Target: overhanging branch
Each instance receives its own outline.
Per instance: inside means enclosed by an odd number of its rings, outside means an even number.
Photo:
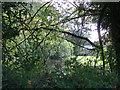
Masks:
[[[62,33],[70,35],[80,39],[86,40],[88,42],[93,46],[97,48],[98,48],[100,47],[96,45],[91,41],[87,38],[86,37],[78,36],[72,33],[64,31],[57,30],[52,28],[42,27],[40,28],[33,29],[36,30],[36,31],[40,29],[41,29],[53,31]]]
[[[91,49],[85,47],[79,44],[67,39],[63,38],[61,39],[67,40],[67,41],[72,43],[76,45],[85,49],[95,51],[95,48]],[[61,37],[60,36],[60,38],[61,38]]]

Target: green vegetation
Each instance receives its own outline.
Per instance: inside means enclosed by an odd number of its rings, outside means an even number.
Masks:
[[[2,5],[2,31],[3,36],[2,41],[2,70],[3,68],[2,87],[3,89],[14,88],[120,88],[120,82],[119,84],[120,78],[120,48],[118,47],[120,43],[119,30],[120,29],[119,24],[120,19],[116,19],[114,10],[116,13],[117,17],[120,17],[120,9],[119,7],[120,3],[107,3],[93,2],[89,3],[83,2],[72,2],[64,1],[63,3],[50,1],[50,2],[33,3],[17,2],[3,2]],[[97,29],[99,40],[93,42],[89,39],[92,31],[88,24],[98,25],[96,27]],[[102,29],[105,33],[101,34]],[[114,6],[116,8],[110,8]]]

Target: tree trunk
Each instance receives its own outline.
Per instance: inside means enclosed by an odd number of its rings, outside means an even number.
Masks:
[[[116,66],[117,72],[120,78],[120,3],[110,3],[111,15],[110,20],[111,18],[111,25],[110,30],[111,36],[115,51],[116,57]]]

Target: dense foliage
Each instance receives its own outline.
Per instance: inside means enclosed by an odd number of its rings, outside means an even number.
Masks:
[[[113,19],[111,15],[112,11],[110,5],[120,6],[118,3],[99,3],[77,2],[71,2],[63,1],[63,3],[55,2],[50,2],[35,3],[13,2],[6,2],[2,3],[2,7],[3,11],[2,16],[3,36],[2,40],[3,48],[2,56],[3,70],[3,88],[63,88],[119,88],[119,80],[120,72],[119,74],[120,59],[115,57],[119,57],[118,47],[114,48],[118,42],[114,41],[119,39],[119,34],[117,39],[113,34],[113,26],[117,33],[117,30],[120,27],[115,28],[116,26],[113,25]],[[92,42],[89,38],[92,31],[89,25],[91,24],[97,24],[97,29],[99,41]],[[116,11],[119,11],[119,7],[115,7]],[[101,31],[106,32],[101,36]],[[93,48],[85,47],[87,46],[91,46]]]

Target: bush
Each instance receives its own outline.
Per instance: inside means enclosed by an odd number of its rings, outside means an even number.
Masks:
[[[66,63],[64,68],[60,69],[62,68],[58,65],[55,65],[55,70],[51,71],[47,70],[45,71],[44,72],[42,67],[42,69],[38,68],[38,66],[29,72],[18,71],[12,70],[9,68],[3,68],[3,88],[24,88],[28,87],[35,88],[56,88],[54,87],[63,88],[114,88],[116,87],[112,84],[117,82],[117,76],[114,72],[110,72],[106,70],[105,71],[104,70],[105,74],[103,74],[103,70],[99,68],[96,68],[92,66],[85,64],[87,65],[80,64],[77,62],[75,57],[70,59],[72,60],[71,61],[67,60],[67,63]],[[41,67],[41,64],[40,65]]]

